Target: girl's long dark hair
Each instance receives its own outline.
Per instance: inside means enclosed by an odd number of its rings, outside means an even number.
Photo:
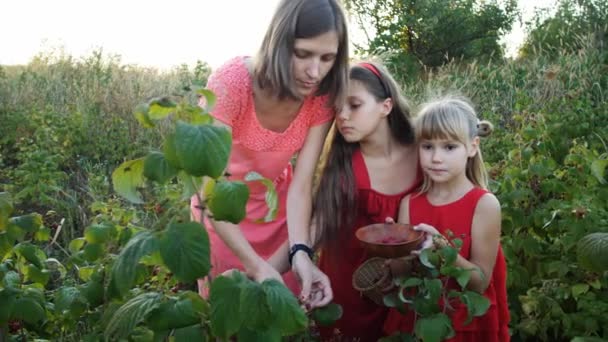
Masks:
[[[351,236],[343,234],[359,227],[353,227],[358,213],[357,194],[357,188],[352,166],[353,153],[359,148],[359,143],[348,143],[334,126],[330,134],[330,145],[322,171],[318,187],[313,200],[313,223],[315,227],[316,246],[322,248],[325,253],[338,254],[342,249],[342,240]],[[387,118],[392,137],[398,142],[404,145],[414,144],[415,136],[408,103],[401,95],[400,89],[396,82],[384,68],[376,64],[365,67],[357,64],[350,69],[350,81],[359,81],[379,102],[391,97],[393,103],[393,107]],[[370,70],[370,67],[376,69],[380,77]]]

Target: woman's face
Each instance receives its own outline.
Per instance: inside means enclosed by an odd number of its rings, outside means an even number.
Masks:
[[[301,38],[295,40],[292,61],[292,71],[299,95],[304,97],[313,93],[334,65],[337,56],[339,44],[338,36],[336,31],[330,31],[312,38]]]
[[[347,142],[359,142],[374,134],[381,122],[390,112],[392,108],[392,102],[390,98],[379,102],[373,94],[369,92],[363,83],[355,80],[350,81],[345,105],[336,118],[336,124],[339,131]]]

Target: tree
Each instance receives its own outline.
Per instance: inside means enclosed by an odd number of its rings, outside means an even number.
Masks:
[[[525,43],[520,52],[521,56],[542,54],[549,56],[557,56],[559,52],[573,52],[590,45],[604,50],[608,39],[608,3],[604,0],[560,0],[554,16],[548,17],[545,11],[538,12],[528,28],[529,33]]]
[[[462,59],[502,57],[503,50],[498,41],[502,33],[510,29],[517,13],[516,0],[492,0],[488,1],[464,0],[449,1],[443,0],[345,0],[346,8],[356,19],[361,27],[371,29],[373,37],[368,36],[368,46],[363,48],[359,47],[358,52],[376,55],[385,53],[390,56],[387,62],[394,67],[398,65],[411,69],[418,69],[418,65],[429,67],[440,66],[453,59]]]

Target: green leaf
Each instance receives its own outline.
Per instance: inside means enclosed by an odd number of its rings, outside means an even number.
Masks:
[[[182,170],[182,167],[178,158],[175,145],[176,140],[175,138],[175,134],[174,132],[167,135],[163,143],[162,151],[166,161],[174,168],[178,170]]]
[[[459,270],[458,271],[458,275],[455,277],[457,281],[461,288],[461,289],[465,289],[469,282],[471,277],[471,270],[461,269]]]
[[[203,96],[205,99],[205,106],[204,108],[206,112],[212,112],[214,107],[216,103],[216,98],[215,94],[211,91],[207,89],[199,89],[198,91],[197,89],[197,94]]]
[[[104,245],[95,243],[89,243],[84,247],[83,254],[84,259],[90,262],[93,262],[101,258],[105,253]]]
[[[34,299],[29,297],[22,297],[17,299],[14,304],[12,313],[13,319],[22,320],[26,322],[31,324],[35,324],[45,319],[46,315],[44,308]]]
[[[110,340],[119,340],[128,336],[139,323],[143,322],[149,313],[160,306],[163,295],[155,292],[146,292],[148,293],[143,293],[131,299],[119,308],[114,314],[106,327],[105,334],[106,338]]]
[[[169,163],[165,157],[163,153],[157,152],[150,152],[146,157],[144,161],[144,176],[149,179],[158,183],[163,184],[177,175],[178,170]]]
[[[219,221],[226,221],[237,224],[245,218],[246,214],[246,206],[249,196],[249,189],[243,182],[217,181],[213,187],[213,191],[207,199],[208,208],[210,209],[213,215],[213,219]]]
[[[490,306],[490,301],[484,296],[476,292],[470,291],[466,291],[461,297],[462,302],[467,306],[468,315],[467,320],[463,323],[466,325],[470,323],[474,317],[482,316],[486,313]]]
[[[579,296],[588,292],[590,287],[589,284],[576,284],[571,287],[571,290],[573,297],[578,298]]]
[[[413,277],[412,278],[408,278],[404,280],[401,284],[401,287],[406,288],[412,287],[416,287],[422,284],[422,279]]]
[[[86,241],[86,239],[84,238],[76,238],[69,243],[68,248],[69,251],[74,254],[80,251],[84,245]]]
[[[458,251],[457,250],[453,248],[448,246],[448,247],[441,248],[439,251],[440,255],[444,258],[446,264],[450,265],[454,263],[456,260],[458,255]]]
[[[254,331],[264,331],[273,326],[279,326],[278,322],[274,322],[273,319],[279,317],[273,317],[265,292],[260,284],[252,281],[248,281],[241,284],[240,308],[243,319],[243,326]]]
[[[248,329],[246,328],[242,329],[238,332],[236,340],[240,342],[256,342],[260,341],[269,342],[278,342],[282,341],[280,332],[276,328],[272,327],[272,328],[262,331]]]
[[[209,238],[205,228],[199,223],[191,222],[185,223],[171,223],[160,239],[160,252],[164,262],[179,280],[189,283],[194,281],[207,275],[210,269],[210,255]]]
[[[323,307],[315,308],[312,312],[312,319],[320,326],[328,326],[332,325],[341,318],[343,313],[342,306],[335,303],[331,303]]]
[[[141,196],[136,188],[143,187],[145,181],[143,173],[144,169],[144,158],[139,158],[139,159],[127,161],[121,164],[112,174],[112,180],[115,191],[126,199],[133,203],[139,204],[143,203]]]
[[[111,275],[114,285],[121,295],[124,295],[133,286],[137,272],[137,267],[141,258],[146,255],[149,255],[159,250],[159,243],[158,239],[154,233],[149,231],[142,231],[134,236],[127,244],[115,261],[112,268]]]
[[[44,285],[46,285],[50,279],[50,275],[48,271],[46,270],[42,270],[34,265],[28,265],[25,271],[26,278],[30,281]]]
[[[34,237],[35,241],[40,242],[46,242],[50,240],[51,236],[51,230],[47,227],[41,227],[37,232],[36,230]]]
[[[104,299],[104,290],[103,283],[95,280],[96,279],[90,279],[87,283],[80,286],[79,289],[82,295],[86,300],[92,308],[94,308],[102,304]]]
[[[10,222],[16,225],[27,232],[32,233],[37,231],[42,225],[42,216],[37,213],[32,213],[34,214],[29,214],[21,216],[10,218]]]
[[[308,320],[304,312],[299,305],[297,300],[289,289],[275,279],[270,280],[266,280],[262,283],[262,287],[266,295],[266,299],[272,315],[272,320],[273,326],[278,328],[283,336],[292,335],[304,331],[308,325]]]
[[[187,124],[183,122],[178,122],[175,133],[173,137],[174,142],[175,154],[180,165],[185,171],[194,176],[208,176],[213,178],[217,178],[222,175],[227,164],[231,149],[232,139],[230,131],[224,127],[213,126],[209,125],[198,126]]]
[[[39,268],[43,268],[43,262],[46,258],[43,251],[36,246],[32,244],[27,242],[17,244],[14,248],[15,253],[22,257]]]
[[[243,317],[240,310],[240,305],[241,289],[238,280],[238,276],[242,277],[238,272],[236,276],[230,277],[220,276],[214,279],[211,284],[209,301],[211,305],[211,316],[210,322],[212,334],[224,340],[228,340],[228,338],[236,333],[239,329],[243,320]]]
[[[153,128],[155,125],[153,121],[151,119],[148,113],[150,108],[148,104],[140,104],[135,107],[134,115],[137,121],[145,128]]]
[[[176,329],[190,326],[201,322],[203,312],[206,304],[198,294],[190,292],[186,294],[182,294],[178,300],[173,299],[160,305],[158,308],[151,312],[146,321],[146,325],[154,331],[160,331]]]
[[[249,182],[252,181],[260,181],[266,188],[265,201],[268,208],[269,209],[267,215],[263,218],[258,219],[255,221],[262,222],[269,222],[274,220],[278,212],[278,197],[274,183],[270,180],[261,176],[259,173],[251,171],[245,176],[244,180]]]
[[[432,269],[436,268],[435,267],[433,263],[431,261],[431,255],[432,251],[429,249],[425,249],[420,253],[419,258],[420,262],[426,267]]]
[[[428,293],[431,301],[435,300],[436,302],[440,299],[442,291],[442,283],[440,279],[424,279],[424,287]]]
[[[55,308],[56,311],[61,314],[71,314],[73,318],[77,318],[87,309],[86,299],[82,296],[81,292],[78,288],[74,287],[62,287],[56,292],[54,300]]]
[[[577,258],[580,265],[588,270],[599,273],[608,270],[608,233],[594,233],[584,236],[577,244]]]
[[[202,177],[196,177],[189,175],[183,171],[179,171],[178,176],[179,181],[183,184],[183,191],[181,197],[182,199],[186,200],[190,199],[193,195],[197,193],[202,186]]]
[[[195,325],[175,330],[174,335],[174,342],[190,342],[194,341],[201,342],[205,342],[208,340],[206,335],[200,324]]]
[[[416,322],[415,327],[415,334],[425,342],[437,342],[441,341],[453,333],[453,329],[451,325],[451,321],[447,315],[443,313],[438,313],[432,316],[419,318]]]
[[[158,121],[164,119],[168,116],[175,112],[177,105],[172,101],[165,97],[160,98],[156,98],[151,101],[149,107],[148,115],[151,120]]]
[[[0,305],[0,323],[8,321],[11,316],[14,304],[16,301],[16,295],[7,289],[0,289],[0,302],[3,305]]]
[[[21,285],[21,280],[20,276],[17,272],[13,271],[8,271],[2,280],[3,286],[4,288],[19,289]]]
[[[607,183],[604,177],[605,170],[608,165],[608,159],[595,159],[591,165],[591,171],[593,175],[598,181],[601,184],[605,184]]]
[[[5,192],[0,192],[0,232],[5,230],[9,222],[9,218],[13,211],[13,206],[11,197],[9,193]]]
[[[115,226],[111,224],[95,224],[85,228],[84,235],[86,241],[90,244],[103,244],[117,237],[118,232]]]

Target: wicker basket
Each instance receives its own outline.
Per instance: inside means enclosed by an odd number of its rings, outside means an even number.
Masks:
[[[393,288],[392,278],[389,269],[384,265],[387,259],[376,257],[369,259],[359,266],[353,275],[352,281],[353,287],[378,305],[383,305],[383,298],[386,292]]]

